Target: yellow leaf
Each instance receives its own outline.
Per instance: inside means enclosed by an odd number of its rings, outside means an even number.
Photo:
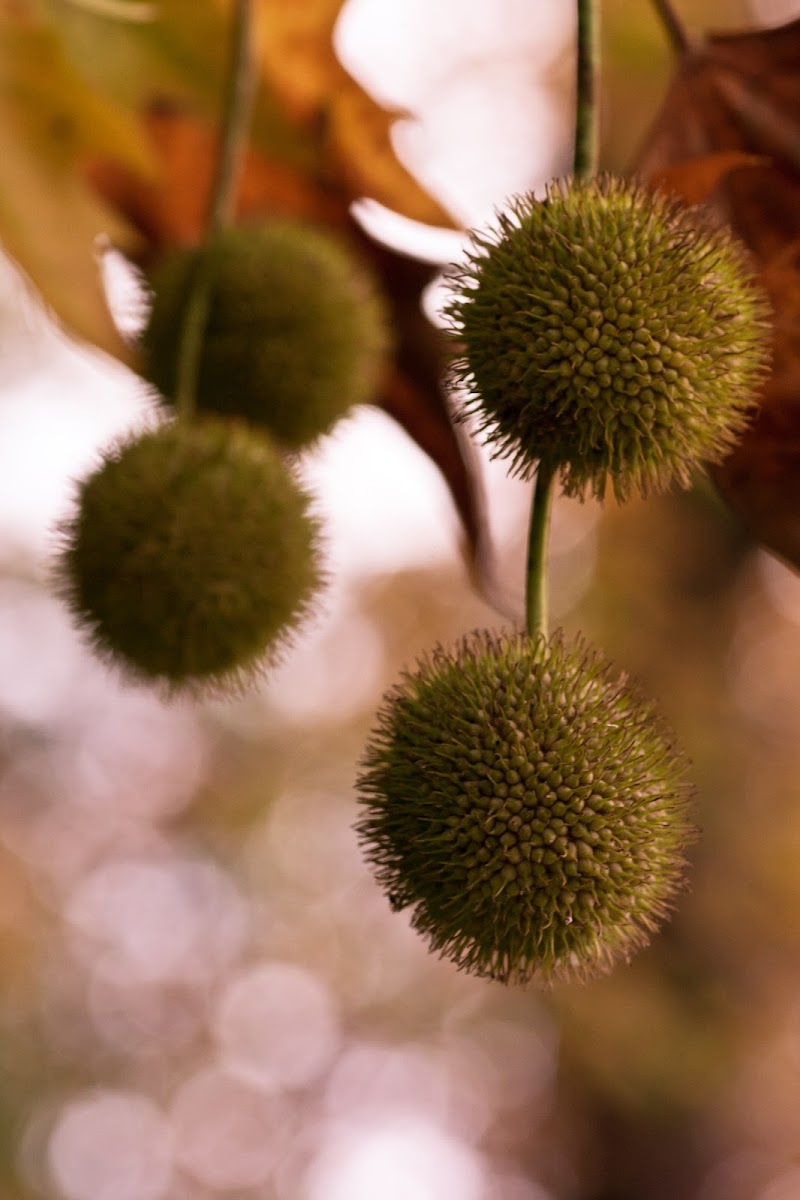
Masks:
[[[256,39],[261,80],[253,118],[252,142],[263,154],[300,172],[327,192],[335,189],[345,202],[367,196],[406,216],[427,224],[452,227],[453,220],[396,158],[391,141],[391,127],[403,113],[383,108],[347,73],[335,54],[333,35],[343,0],[258,0]],[[212,121],[219,117],[231,32],[231,0],[168,0],[153,6],[153,18],[128,21],[104,16],[109,0],[92,1],[43,0],[50,20],[86,79],[135,113],[157,98],[196,108]],[[124,11],[117,0],[114,12]]]
[[[93,197],[81,179],[80,168],[83,155],[89,151],[109,155],[141,174],[152,170],[150,155],[135,123],[114,110],[81,81],[64,56],[56,37],[46,28],[5,12],[0,20],[0,242],[39,291],[46,304],[67,328],[123,361],[129,361],[129,350],[117,331],[107,305],[97,262],[98,238],[104,234],[123,244],[132,234]]]
[[[138,20],[121,20],[118,0],[115,20],[97,0],[41,0],[49,21],[83,78],[94,88],[137,116],[158,100],[218,120],[228,64],[231,35],[230,6],[222,0],[164,0],[137,11]],[[258,94],[253,117],[253,139],[270,154],[297,168],[311,173],[314,163],[314,148],[305,132],[282,110],[270,88],[261,87]]]
[[[431,225],[452,227],[454,223],[449,213],[427,192],[398,160],[391,142],[391,129],[397,119],[408,114],[384,108],[349,75],[336,56],[333,37],[343,0],[263,0],[260,7],[259,48],[262,73],[279,101],[318,141],[318,153],[324,173],[335,178],[353,200],[367,195],[406,217]]]

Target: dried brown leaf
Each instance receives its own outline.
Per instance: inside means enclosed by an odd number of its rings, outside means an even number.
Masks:
[[[677,164],[727,151],[765,159],[762,165],[728,173],[714,193],[713,207],[763,263],[800,236],[800,19],[779,28],[752,33],[710,36],[701,48],[687,53],[681,60],[659,114],[633,167],[647,179]]]
[[[655,186],[666,186],[691,203],[706,199],[718,218],[730,225],[754,256],[774,309],[773,366],[762,393],[759,413],[732,456],[711,471],[720,492],[760,541],[800,568],[800,235],[800,19],[773,30],[709,37],[704,46],[683,55],[660,113],[634,168]]]
[[[709,200],[722,180],[732,171],[766,164],[769,161],[760,156],[752,155],[739,151],[722,151],[668,165],[652,173],[647,181],[651,187],[682,200],[686,205],[701,205]]]

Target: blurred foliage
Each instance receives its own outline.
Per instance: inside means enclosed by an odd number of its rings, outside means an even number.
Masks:
[[[658,700],[694,763],[703,837],[693,850],[692,888],[653,947],[607,980],[542,996],[472,980],[431,957],[368,877],[353,835],[352,777],[381,692],[418,653],[499,617],[471,588],[455,553],[433,565],[355,572],[341,581],[327,614],[270,688],[228,705],[165,707],[146,691],[121,685],[90,660],[43,584],[43,570],[2,554],[0,617],[0,1189],[9,1200],[209,1200],[218,1194],[251,1200],[642,1200],[787,1200],[800,1192],[800,872],[800,583],[786,567],[756,547],[704,483],[693,492],[618,507],[558,502],[552,547],[557,620],[598,642]],[[183,151],[183,201],[194,162],[208,161],[216,99],[225,6],[166,2],[160,24],[141,0],[46,0],[0,6],[0,175],[2,239],[65,322],[88,339],[120,352],[91,255],[96,231],[117,232],[121,181],[139,188],[125,212],[131,254],[197,230],[177,205],[154,233],[152,199]],[[329,45],[335,4],[280,5],[264,3],[265,53],[254,144],[281,203],[318,220],[343,222],[349,200],[365,192],[424,221],[448,219],[388,150],[390,116],[338,67]],[[646,4],[607,0],[605,163],[623,167],[655,114],[671,71],[665,41]],[[23,354],[3,393],[2,420],[20,404],[29,380],[68,398],[89,376],[57,377],[51,335],[19,329]],[[525,541],[524,497],[493,490],[507,523],[497,535],[497,586],[517,605]],[[748,19],[742,4],[684,4],[694,28],[731,28]],[[409,328],[401,377],[408,383],[420,293],[434,272],[411,265],[403,305]],[[573,84],[558,55],[541,69],[559,109]],[[156,93],[170,99],[170,113],[141,109]],[[41,423],[30,438],[30,455],[45,457]],[[98,93],[107,97],[102,121],[93,116]],[[98,200],[100,177],[115,203]]]

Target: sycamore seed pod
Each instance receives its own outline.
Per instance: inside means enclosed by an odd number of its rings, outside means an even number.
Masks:
[[[451,271],[450,325],[464,349],[453,378],[468,391],[462,411],[473,414],[499,455],[510,457],[517,472],[529,476],[540,459],[561,467],[566,492],[578,494],[588,487],[601,498],[609,481],[620,499],[635,489],[662,488],[674,479],[685,485],[698,463],[719,461],[735,444],[753,407],[768,357],[767,302],[753,281],[744,253],[728,233],[715,228],[700,214],[628,181],[602,176],[588,182],[554,182],[542,201],[529,194],[516,198],[491,231],[475,234],[466,264]]]
[[[581,642],[475,632],[450,651],[439,648],[388,694],[364,757],[359,789],[364,813],[357,827],[365,852],[396,909],[411,905],[413,926],[427,936],[432,948],[471,972],[503,981],[550,983],[602,973],[640,948],[668,911],[683,879],[683,848],[691,837],[691,788],[684,780],[684,763],[651,705],[636,694],[607,659]]]
[[[184,686],[215,689],[235,685],[270,660],[307,612],[320,583],[316,522],[308,515],[308,500],[269,441],[236,425],[205,421],[195,424],[173,423],[124,441],[106,455],[100,467],[80,484],[75,512],[62,528],[64,543],[55,571],[59,590],[100,655],[139,678],[174,689]]]
[[[199,359],[196,389],[197,405],[201,411],[241,418],[265,429],[286,448],[297,449],[327,432],[352,406],[373,401],[387,346],[384,306],[374,284],[344,243],[316,227],[276,219],[268,223],[225,230],[204,250],[184,250],[170,254],[154,274],[152,311],[142,338],[142,372],[167,399],[176,394],[177,356],[185,309],[200,254],[209,256],[200,269],[208,270],[211,283],[210,306]]]

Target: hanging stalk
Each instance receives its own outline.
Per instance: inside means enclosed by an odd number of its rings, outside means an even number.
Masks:
[[[588,179],[596,173],[599,147],[599,107],[598,98],[600,49],[599,44],[599,0],[577,0],[577,71],[575,133],[573,164],[573,174],[578,179]]]
[[[599,137],[598,79],[599,71],[599,0],[577,0],[578,31],[577,60],[577,85],[573,171],[577,179],[591,178],[597,168]],[[548,598],[547,555],[554,486],[557,473],[555,465],[539,461],[530,517],[526,581],[526,629],[530,636],[548,634]]]
[[[538,467],[530,519],[528,545],[528,575],[526,593],[526,626],[528,634],[532,636],[539,633],[546,637],[548,633],[548,601],[547,554],[550,520],[554,488],[555,470],[541,461]]]
[[[679,57],[685,55],[691,48],[690,40],[683,25],[677,16],[669,0],[653,0],[654,6],[667,35],[672,48]]]
[[[236,0],[232,20],[232,49],[222,113],[220,144],[214,179],[210,196],[204,244],[193,263],[176,357],[176,381],[175,408],[179,418],[188,420],[194,411],[199,364],[210,311],[212,287],[212,247],[217,236],[233,219],[237,189],[243,158],[247,145],[256,80],[253,28],[254,22],[254,0]]]

